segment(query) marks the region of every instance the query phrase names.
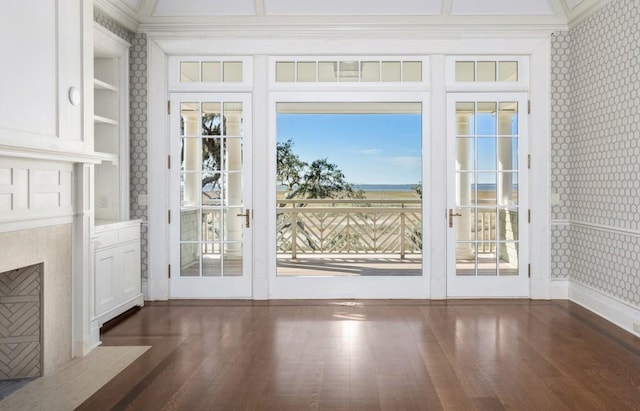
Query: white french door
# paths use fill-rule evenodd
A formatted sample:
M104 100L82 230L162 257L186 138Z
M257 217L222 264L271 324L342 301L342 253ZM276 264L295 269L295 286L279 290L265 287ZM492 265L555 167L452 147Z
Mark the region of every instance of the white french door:
M171 268L171 298L216 298L251 297L252 262L251 231L252 220L251 175L251 98L250 94L230 93L177 93L171 95L170 134L170 164Z
M527 97L525 93L474 93L470 94L449 94L447 100L447 116L448 178L446 219L447 223L447 295L451 297L528 297L530 293L530 282L528 276L528 167L527 163L528 131Z

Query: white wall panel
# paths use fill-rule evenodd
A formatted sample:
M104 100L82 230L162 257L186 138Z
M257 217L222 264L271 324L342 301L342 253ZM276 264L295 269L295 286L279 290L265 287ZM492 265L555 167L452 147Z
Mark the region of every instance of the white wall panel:
M57 135L57 77L58 73L57 60L57 12L56 1L25 0L23 1L0 1L0 35L0 53L2 60L0 67L0 129L20 130L38 134Z

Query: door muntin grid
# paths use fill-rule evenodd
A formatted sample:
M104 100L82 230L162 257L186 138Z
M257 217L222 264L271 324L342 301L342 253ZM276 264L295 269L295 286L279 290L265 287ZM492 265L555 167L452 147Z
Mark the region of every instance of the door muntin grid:
M519 249L518 224L520 208L518 196L519 183L518 156L519 139L518 116L519 104L515 101L461 101L456 103L456 150L455 201L457 217L455 222L456 244L456 276L517 276L519 271Z
M244 221L243 184L243 103L231 101L180 102L180 269L180 277L236 277L243 275L243 225Z

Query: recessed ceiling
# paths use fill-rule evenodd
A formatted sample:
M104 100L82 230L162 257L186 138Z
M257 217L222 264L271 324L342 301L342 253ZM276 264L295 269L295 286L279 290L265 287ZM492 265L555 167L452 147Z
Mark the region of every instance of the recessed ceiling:
M270 15L440 15L442 10L442 0L396 0L392 1L386 0L332 0L312 1L290 0L264 0L264 4L265 14Z
M132 30L189 30L191 26L195 29L238 26L243 27L269 25L273 27L300 26L336 26L345 27L366 22L372 25L401 26L407 24L439 27L472 25L479 26L541 27L546 29L561 30L585 17L611 0L93 0L98 7Z
M156 0L153 12L153 16L200 16L205 15L209 16L220 15L235 15L239 16L248 15L255 15L255 0L182 0L178 1L174 0Z
M133 10L137 10L138 6L139 6L140 0L122 0L123 3Z
M547 0L538 1L528 0L493 0L489 1L469 0L452 0L451 11L451 15L553 15L554 12Z

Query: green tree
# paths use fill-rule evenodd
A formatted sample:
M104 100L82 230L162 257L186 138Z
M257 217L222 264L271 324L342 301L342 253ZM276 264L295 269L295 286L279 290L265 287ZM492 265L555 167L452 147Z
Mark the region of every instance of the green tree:
M302 161L292 150L294 142L290 139L284 142L277 142L277 183L288 188L285 198L290 199L296 198L305 199L340 198L364 198L363 190L354 190L353 185L347 182L344 174L336 164L329 162L327 158L314 160L311 164Z

